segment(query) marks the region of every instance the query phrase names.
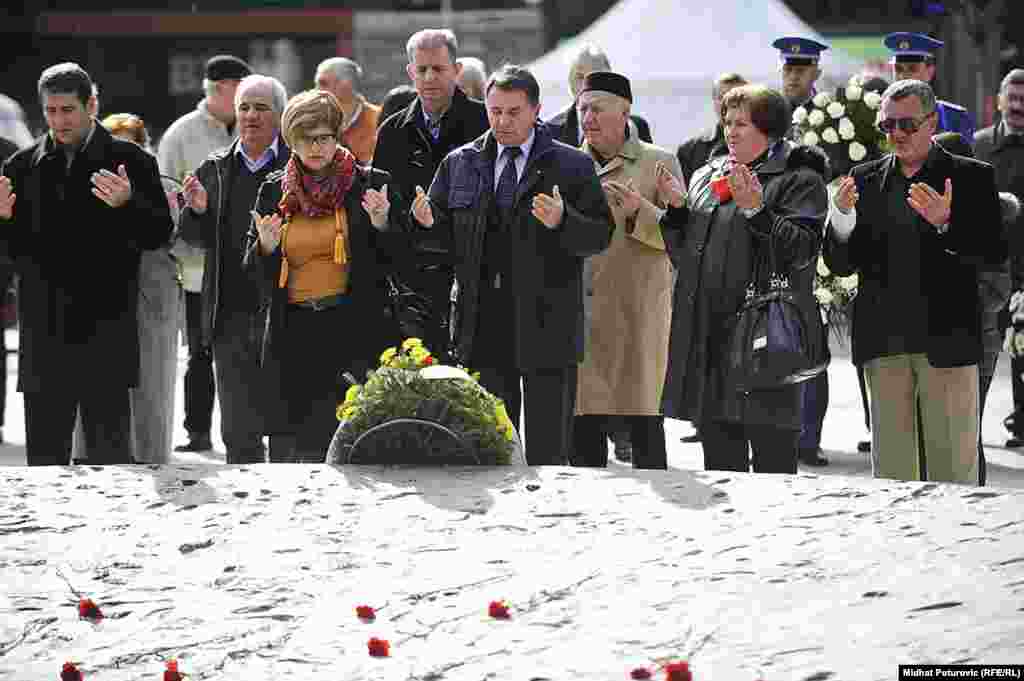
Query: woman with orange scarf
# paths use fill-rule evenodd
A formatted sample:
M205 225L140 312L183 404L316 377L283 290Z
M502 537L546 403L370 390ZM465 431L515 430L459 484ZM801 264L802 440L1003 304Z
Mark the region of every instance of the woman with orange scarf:
M271 462L322 461L337 426L335 413L346 389L342 375L349 371L361 379L394 332L385 314L385 263L404 241L397 226L404 213L396 195L388 192L389 174L359 165L352 153L337 143L344 113L336 98L327 91L307 91L292 97L282 115L282 134L294 152L285 169L268 177L257 198L243 264L255 276L270 300L263 341L261 366L270 403L266 416Z

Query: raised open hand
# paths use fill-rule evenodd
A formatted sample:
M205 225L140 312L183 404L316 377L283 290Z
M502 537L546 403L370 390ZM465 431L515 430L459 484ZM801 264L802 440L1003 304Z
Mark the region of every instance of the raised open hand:
M610 201L616 205L622 208L627 216L631 217L635 216L642 204L643 198L635 189L632 180L624 184L615 180L610 180L604 183L604 187Z
M205 188L195 175L189 175L184 180L182 189L186 205L190 208L197 214L204 214L208 206L208 194Z
M555 229L559 227L562 221L564 214L564 202L559 191L559 187L555 184L551 195L540 193L535 196L532 201L532 214L543 224L550 229Z
M387 184L384 184L381 190L367 189L364 193L362 201L362 207L368 214L374 227L380 230L387 225L388 218L390 207Z
M917 213L933 226L939 227L948 223L950 219L953 194L951 179L947 178L945 182L945 191L941 195L934 189L925 183L918 182L911 185L907 201Z
M434 223L434 219L428 196L421 186L416 186L416 195L413 202L412 209L414 218L424 227L428 228L432 227Z
M259 236L260 249L264 255L270 255L276 250L281 241L283 229L281 216L275 213L268 216L260 216L254 209L251 214L257 229Z
M123 205L129 201L132 195L132 187L124 166L120 165L116 174L105 168L91 175L92 193L108 205L115 208Z
M13 215L13 210L17 194L13 194L11 181L6 176L0 176L0 218L5 219L10 219Z
M859 195L854 178L850 176L844 176L839 180L838 189L833 200L837 209L844 214L849 214L859 199Z
M728 176L728 183L734 200L739 208L749 210L759 208L763 203L763 188L758 178L746 165L736 164Z
M684 182L673 174L666 164L659 161L656 165L656 183L657 195L659 202L663 205L677 208L682 207L686 200L687 188Z

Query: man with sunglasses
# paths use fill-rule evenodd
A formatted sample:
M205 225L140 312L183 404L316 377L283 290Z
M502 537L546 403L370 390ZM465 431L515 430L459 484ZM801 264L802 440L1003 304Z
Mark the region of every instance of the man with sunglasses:
M935 53L944 46L943 42L923 34L904 32L888 34L884 39L884 44L893 53L890 62L893 69L894 81L913 79L932 84L937 70ZM969 144L973 143L975 125L972 115L965 107L942 100L936 100L937 132L959 132Z
M978 367L982 354L977 267L1001 263L1007 253L992 166L948 153L931 141L938 125L937 103L930 85L918 80L902 80L891 85L883 94L880 125L893 151L881 159L856 166L849 177L842 178L830 209L824 253L827 266L840 277L859 272L861 282L853 313L853 362L864 367L871 399L872 469L875 477L908 480L920 479L915 401L920 396L922 428L929 480L978 484Z

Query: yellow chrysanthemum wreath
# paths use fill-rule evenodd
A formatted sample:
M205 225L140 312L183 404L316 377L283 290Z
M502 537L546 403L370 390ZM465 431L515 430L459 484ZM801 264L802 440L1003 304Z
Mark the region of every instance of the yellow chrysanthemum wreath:
M479 374L466 372L463 368L440 365L419 338L408 338L398 347L387 348L380 356L378 368L369 372L365 384L353 383L346 392L344 402L337 407L337 417L341 424L332 447L333 453L350 449L363 433L385 422L405 418L420 419L440 424L458 436L462 446L482 464L508 464L515 431L504 404L479 384ZM431 447L423 446L423 463L444 462L445 452L427 451ZM417 449L417 444L406 436L401 444L408 449Z

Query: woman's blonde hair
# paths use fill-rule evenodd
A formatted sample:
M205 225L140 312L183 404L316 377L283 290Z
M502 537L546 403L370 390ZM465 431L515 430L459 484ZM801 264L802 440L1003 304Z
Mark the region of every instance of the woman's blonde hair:
M127 113L109 114L101 123L112 135L120 137L126 135L130 140L147 149L150 143L149 135L141 118L133 114Z
M341 127L345 117L345 113L336 97L328 91L315 89L298 93L290 99L285 107L281 121L281 129L283 137L290 147L294 148L298 137L304 132L311 130L320 125L324 125L332 130L334 134L340 136Z

